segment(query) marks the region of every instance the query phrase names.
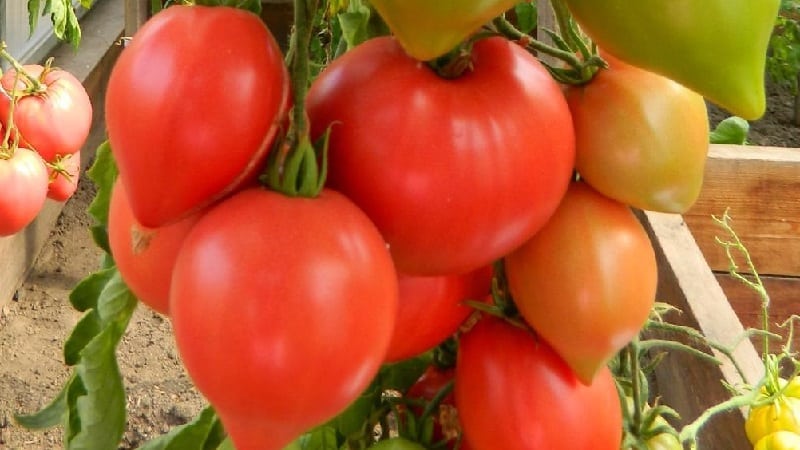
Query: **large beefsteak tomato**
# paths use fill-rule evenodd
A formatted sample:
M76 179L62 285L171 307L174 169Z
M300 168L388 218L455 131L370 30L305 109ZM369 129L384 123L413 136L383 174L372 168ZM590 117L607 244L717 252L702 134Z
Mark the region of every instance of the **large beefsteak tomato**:
M31 150L23 148L17 148L10 156L6 153L0 154L0 236L7 236L17 233L33 221L41 210L46 200L48 185L48 177L45 163L37 153Z
M192 380L215 408L238 450L279 450L308 429L333 417L351 403L371 382L385 358L395 321L398 294L397 275L382 237L366 216L348 199L335 191L323 190L317 198L292 198L261 188L251 188L232 195L207 211L185 239L174 268L170 298L170 311L179 352Z
M399 271L413 275L434 275L464 273L490 264L523 243L545 224L567 189L574 165L574 135L569 111L561 90L542 65L521 47L503 38L486 38L475 43L472 55L472 69L454 79L441 78L430 67L407 56L394 38L382 37L367 41L334 61L314 82L308 94L307 106L314 136L319 136L330 126L329 184L354 200L378 226L388 244Z
M260 167L283 120L289 97L288 76L278 44L259 17L249 12L229 7L179 6L163 9L140 28L120 56L111 73L106 96L106 119L110 143L135 216L143 226L157 227L179 219L227 195L255 174Z

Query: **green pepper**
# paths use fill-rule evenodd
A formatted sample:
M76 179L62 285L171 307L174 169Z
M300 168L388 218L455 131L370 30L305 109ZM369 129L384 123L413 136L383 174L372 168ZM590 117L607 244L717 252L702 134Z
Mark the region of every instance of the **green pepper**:
M763 115L766 107L764 77L767 48L780 6L780 0L605 0L565 0L579 25L601 48L629 63L660 74L681 83L734 114L749 120L755 120Z

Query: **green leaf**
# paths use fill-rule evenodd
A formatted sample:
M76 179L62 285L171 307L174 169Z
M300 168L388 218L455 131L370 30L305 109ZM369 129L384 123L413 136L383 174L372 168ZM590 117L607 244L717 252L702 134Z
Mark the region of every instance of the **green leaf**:
M15 421L21 426L28 429L44 429L56 426L62 424L67 416L67 392L73 378L71 378L52 402L36 413L29 415L15 415Z
M69 296L70 302L75 309L80 312L84 312L97 307L97 302L103 290L117 271L113 269L105 269L91 274L78 283Z
M736 116L731 116L720 122L717 126L710 134L709 142L713 144L726 144L743 145L747 143L747 139L749 132L749 124L746 120Z
M224 436L220 434L220 422L212 407L207 406L194 420L188 423L174 428L168 433L148 442L141 446L138 450L176 450L193 449L218 448Z
M337 17L341 28L342 36L346 43L348 50L367 40L370 36L369 29L370 23L371 9L358 0L350 1L347 10L338 14Z
M329 450L338 448L337 435L336 431L334 428L327 426L322 426L311 431L311 432L304 434L284 449L285 450Z
M96 223L91 229L92 235L97 245L108 253L110 252L107 233L108 213L112 189L118 175L118 171L109 142L106 141L99 145L96 151L95 160L91 167L87 172L88 177L93 181L97 188L96 196L88 208L89 214L95 219Z
M96 336L102 332L102 325L97 314L90 313L83 316L73 329L70 335L65 342L64 347L64 359L66 364L72 366L80 363L81 352L91 341Z
M118 272L114 271L113 275L99 294L97 301L97 309L90 310L87 315L95 315L102 331L97 334L80 350L78 362L75 366L75 380L71 387L67 396L69 415L68 420L66 446L67 450L103 450L117 447L124 431L126 418L126 402L124 388L115 353L118 344L137 304L137 300L125 285Z
M27 6L29 23L29 36L32 36L38 24L38 20L40 15L41 4L40 0L28 0Z
M71 43L76 50L80 44L81 32L77 17L74 9L71 0L48 0L49 9L46 6L45 10L50 12L53 26L53 32L59 39Z
M381 380L381 390L396 390L401 392L405 392L415 383L430 364L432 360L432 352L427 352L419 356L391 364L384 365L379 372L379 376Z
M382 393L380 377L376 377L363 393L350 404L345 410L330 421L326 425L335 429L343 436L347 438L357 439L367 433L371 433L371 430L366 430L365 427L372 413L380 402Z
M515 5L516 24L519 30L526 34L528 34L536 28L538 19L538 13L536 3L527 1L525 2L521 2Z

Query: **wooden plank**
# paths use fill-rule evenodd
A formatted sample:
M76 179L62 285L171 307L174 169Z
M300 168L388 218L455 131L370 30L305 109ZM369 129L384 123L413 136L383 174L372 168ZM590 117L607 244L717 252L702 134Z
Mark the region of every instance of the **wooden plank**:
M735 348L734 355L744 372L744 379L740 377L734 366L720 355L716 355L724 362L719 367L681 352L670 351L656 370L656 389L664 403L673 407L682 415L682 424L692 421L705 409L730 397L721 380L739 386L744 382L757 383L764 371L759 356L749 341L740 341L744 328L706 263L691 233L680 215L647 212L640 214L640 218L648 231L657 255L659 270L658 300L668 302L682 311L679 316L670 315L669 322L695 327L711 340ZM743 429L744 412L736 411L713 419L702 432L699 448L707 450L751 450Z
M129 37L133 35L149 17L150 7L150 0L125 0L125 10L124 14L125 20L124 28L125 36Z
M123 10L121 2L111 1L97 3L82 21L83 37L80 50L76 53L67 45L61 45L51 53L56 59L56 65L69 71L81 80L92 98L94 120L93 125L93 136L102 136L103 124L103 94L106 79L120 49L115 43L121 38L123 27ZM0 238L0 307L9 301L31 267L48 237L62 209L63 204L48 200L37 219L25 229L16 235ZM82 164L84 168L93 155L98 142L94 140L87 142L82 151Z
M728 261L723 250L715 241L714 236L722 234L721 230L711 218L711 214L719 216L729 207L734 229L747 247L759 272L764 274L800 276L800 149L721 145L711 145L705 173L704 186L699 199L694 206L684 217L712 270L728 271Z
M769 321L770 331L786 338L789 330L778 328L777 324L784 323L791 315L800 315L800 299L798 295L800 291L800 278L780 277L762 277L763 284L770 296L770 314ZM716 277L730 303L743 325L748 328L761 328L761 301L757 294L742 283L726 273L717 273ZM792 349L796 351L800 349L800 329L799 327L792 338ZM786 342L773 340L770 344L770 351L777 354ZM755 337L753 341L756 349L761 350L762 340Z

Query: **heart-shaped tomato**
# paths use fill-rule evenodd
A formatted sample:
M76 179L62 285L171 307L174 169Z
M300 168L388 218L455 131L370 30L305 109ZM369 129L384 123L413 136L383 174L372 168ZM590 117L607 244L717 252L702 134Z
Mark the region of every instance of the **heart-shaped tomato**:
M428 60L438 57L448 52L482 26L517 3L513 0L370 0L372 4L387 24L406 52L415 59Z
M648 1L610 0L565 0L584 31L602 48L631 64L659 73L681 83L731 112L748 120L755 120L762 116L766 107L764 80L764 70L768 45L781 0L670 0Z
M556 212L535 236L505 258L505 268L510 291L521 315L566 361L584 383L590 383L611 357L637 335L644 324L655 300L657 273L655 254L646 232L626 205L604 197L583 183L573 183Z
M228 7L174 6L157 13L134 35L131 43L121 54L110 76L106 99L106 118L110 143L135 216L143 226L156 227L172 222L225 196L255 174L269 149L283 118L288 102L288 76L278 44L258 16L246 11Z

